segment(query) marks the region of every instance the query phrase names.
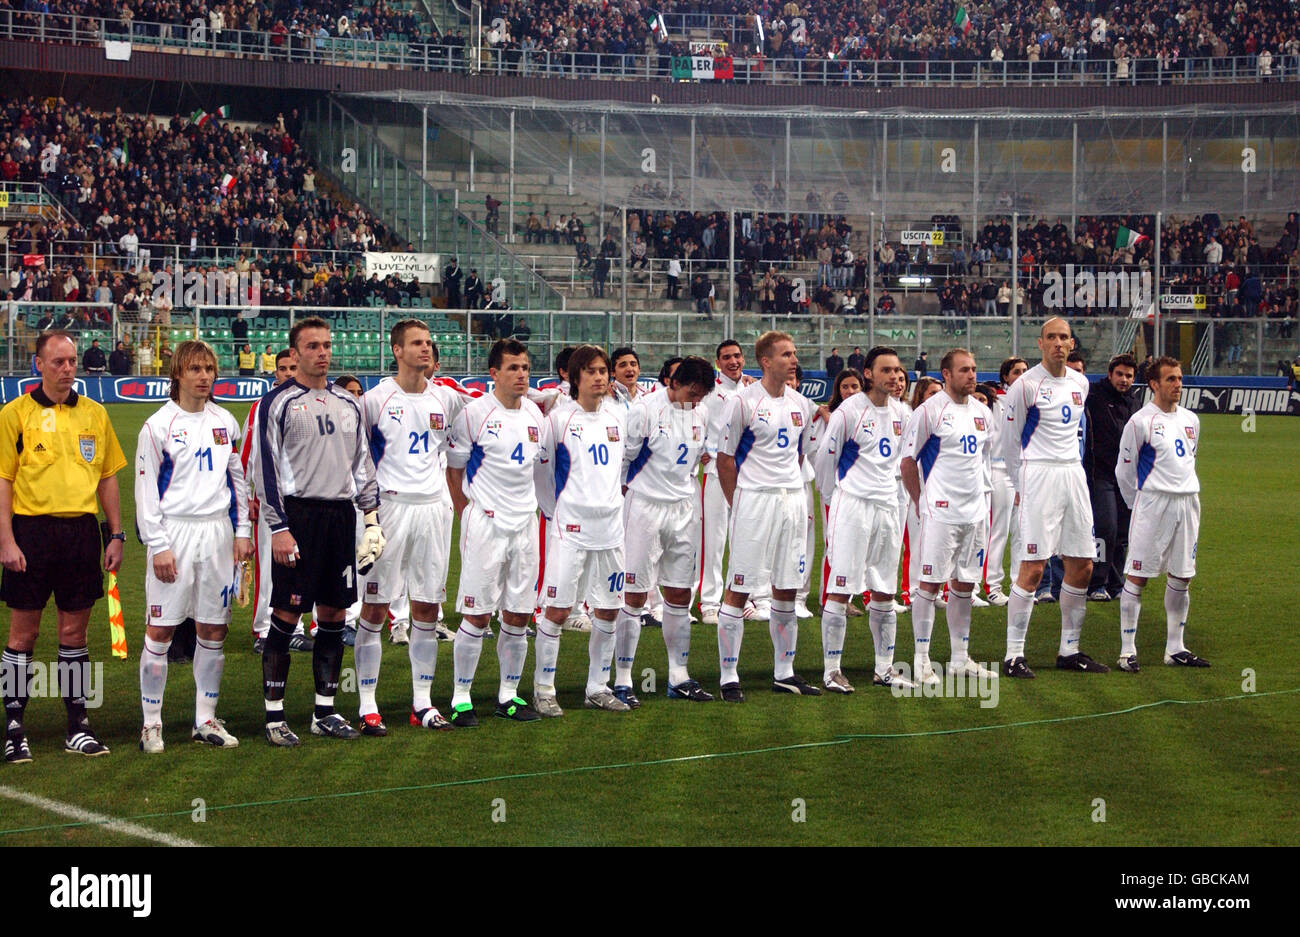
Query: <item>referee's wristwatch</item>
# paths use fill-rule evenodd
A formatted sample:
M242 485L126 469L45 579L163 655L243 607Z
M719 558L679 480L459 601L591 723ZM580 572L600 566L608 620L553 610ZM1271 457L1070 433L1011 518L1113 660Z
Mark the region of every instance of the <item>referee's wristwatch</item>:
M125 543L126 535L124 531L120 531L111 534L109 538L111 540L117 540Z

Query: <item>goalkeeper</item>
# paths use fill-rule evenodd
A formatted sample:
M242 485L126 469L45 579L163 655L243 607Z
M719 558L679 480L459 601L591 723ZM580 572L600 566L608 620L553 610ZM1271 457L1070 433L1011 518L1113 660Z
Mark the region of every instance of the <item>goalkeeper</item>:
M338 687L344 649L343 638L345 611L357 599L357 575L367 573L383 551L384 539L378 523L378 490L358 400L327 380L332 350L329 324L319 317L300 319L290 331L290 347L298 366L297 376L270 390L259 403L255 425L260 456L258 468L262 507L272 534L272 568L271 623L262 658L267 742L289 748L300 742L285 720L283 702L289 667L289 641L300 615L315 606L318 627L313 655L315 701L311 733L337 739L355 739L361 734L335 711L334 700ZM363 512L366 527L355 559L355 516L352 501Z
M215 715L224 663L224 643L244 561L252 554L246 480L239 456L239 422L210 399L217 372L217 358L210 346L198 340L179 344L172 358L170 401L147 419L139 434L136 453L135 497L137 529L148 551L145 586L148 617L140 665L140 684L143 715L140 749L148 754L164 751L161 714L168 667L168 650L179 624L194 618L197 637L194 655L195 705L192 739L219 747L234 747L239 743Z

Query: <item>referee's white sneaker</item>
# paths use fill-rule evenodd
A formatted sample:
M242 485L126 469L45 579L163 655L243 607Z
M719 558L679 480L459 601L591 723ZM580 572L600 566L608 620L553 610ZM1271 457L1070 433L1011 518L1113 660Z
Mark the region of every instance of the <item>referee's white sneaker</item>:
M238 739L226 730L224 721L217 719L211 719L192 728L192 739L196 742L207 744L216 747L233 748L239 745Z
M142 752L151 754L164 752L164 743L162 735L162 727L159 723L153 725L145 725L142 730L139 743L139 747Z

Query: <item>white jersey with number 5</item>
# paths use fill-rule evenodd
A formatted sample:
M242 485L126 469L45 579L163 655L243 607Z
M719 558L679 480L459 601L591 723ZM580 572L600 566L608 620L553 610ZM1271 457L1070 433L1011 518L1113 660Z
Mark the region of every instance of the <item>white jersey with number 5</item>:
M140 538L152 550L170 549L166 518L208 518L228 515L236 536L250 537L246 483L239 455L239 425L230 413L209 401L201 412L190 413L171 400L147 419L138 436L135 491Z
M1122 434L1115 472L1120 491L1128 504L1132 507L1140 491L1166 494L1199 494L1200 487L1196 472L1196 458L1199 440L1199 416L1179 404L1173 413L1167 413L1149 402L1128 421Z
M450 467L464 469L462 491L504 530L518 530L535 521L538 502L534 479L535 466L546 466L550 458L551 438L548 421L531 401L522 398L518 410L504 407L493 393L470 402L453 422L447 445L447 462Z
M466 404L467 398L430 383L419 393L406 393L391 376L381 381L362 397L362 406L371 453L381 494L385 492L441 498L446 486L442 465L442 454L455 419Z
M804 485L801 456L815 407L805 396L787 386L780 397L771 396L760 381L742 389L727 401L723 424L725 437L718 451L735 459L738 489L802 489Z

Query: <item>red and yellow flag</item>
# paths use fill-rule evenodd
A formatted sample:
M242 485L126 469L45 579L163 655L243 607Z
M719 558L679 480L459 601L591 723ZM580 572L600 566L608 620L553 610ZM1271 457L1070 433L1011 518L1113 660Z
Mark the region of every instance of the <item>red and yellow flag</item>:
M108 589L107 593L112 655L117 658L126 659L128 655L124 625L123 612L119 594L116 574L110 571Z

